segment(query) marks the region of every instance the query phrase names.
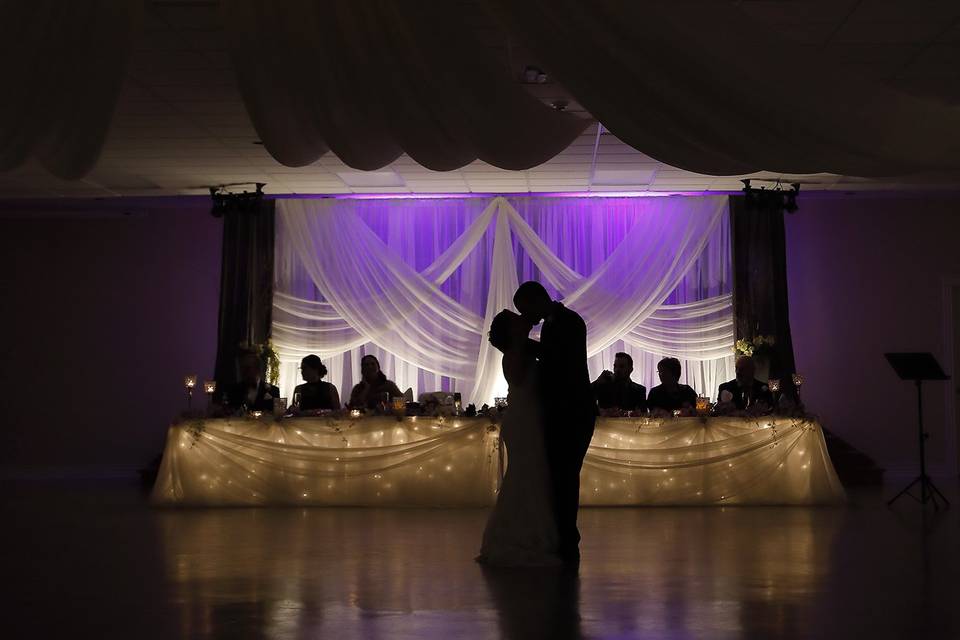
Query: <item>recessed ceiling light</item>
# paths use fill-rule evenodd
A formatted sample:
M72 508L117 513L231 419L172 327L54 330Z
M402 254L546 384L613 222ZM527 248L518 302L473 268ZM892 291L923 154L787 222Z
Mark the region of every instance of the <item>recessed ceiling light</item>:
M649 185L652 181L655 173L655 169L598 169L594 171L592 184L600 186L644 186Z
M369 172L359 171L342 171L335 174L347 185L353 187L402 187L406 186L404 180L397 174L393 171L373 171Z

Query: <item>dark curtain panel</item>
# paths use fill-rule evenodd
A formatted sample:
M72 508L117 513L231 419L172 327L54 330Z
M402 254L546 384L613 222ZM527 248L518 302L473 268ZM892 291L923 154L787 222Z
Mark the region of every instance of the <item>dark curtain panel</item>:
M734 309L737 338L751 339L758 335L773 335L776 339L770 364L770 377L779 378L789 385L789 376L796 370L789 319L784 218L782 211L747 209L744 196L731 196L730 201L732 247L734 270Z
M247 211L230 211L224 215L221 284L218 335L218 345L215 372L219 393L236 380L236 358L238 346L245 343L253 344L265 342L270 336L273 286L275 201L263 200L258 209Z

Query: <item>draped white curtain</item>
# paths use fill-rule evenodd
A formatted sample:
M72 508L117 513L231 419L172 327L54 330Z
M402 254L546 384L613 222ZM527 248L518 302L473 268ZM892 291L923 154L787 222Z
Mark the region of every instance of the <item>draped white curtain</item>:
M586 319L591 375L612 367L613 354L622 349L635 357L634 379L650 387L655 383L655 361L668 354L684 361L684 379L702 394L712 396L720 383L732 377L733 329L727 201L725 197L588 199L499 197L492 199L398 200L278 200L273 339L281 360L281 391L288 396L298 380L297 364L304 355L315 353L325 360L331 379L345 397L359 377L359 358L366 353L377 354L385 371L401 388L412 387L415 393L440 390L463 392L465 401L482 403L506 392L498 354L485 339L492 317L503 308L513 308L512 296L520 280L536 279Z

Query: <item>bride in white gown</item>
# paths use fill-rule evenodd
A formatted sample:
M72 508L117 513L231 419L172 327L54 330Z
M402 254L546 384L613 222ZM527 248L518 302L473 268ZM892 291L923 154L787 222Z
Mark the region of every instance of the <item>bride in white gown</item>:
M481 551L476 560L482 564L501 566L553 566L561 564L558 554L558 536L553 513L541 415L537 390L537 362L527 348L527 339L531 326L517 314L506 310L498 314L491 324L490 343L503 353L503 371L509 385L508 406L501 425L501 434L507 451L508 463L495 506L489 518L483 535Z

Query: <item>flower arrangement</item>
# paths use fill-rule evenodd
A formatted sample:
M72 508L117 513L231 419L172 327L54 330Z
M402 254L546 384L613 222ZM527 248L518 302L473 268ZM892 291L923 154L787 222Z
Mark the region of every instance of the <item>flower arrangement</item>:
M263 343L253 344L243 343L238 347L242 351L249 351L259 354L266 366L266 371L268 380L271 385L277 385L279 378L280 359L273 347L272 343L269 339Z
M202 419L193 419L188 424L185 430L191 439L191 443L190 448L195 447L205 432L205 421Z
M767 355L772 352L772 348L776 343L774 335L758 335L750 339L742 338L737 340L734 346L734 353L738 356L760 356Z

